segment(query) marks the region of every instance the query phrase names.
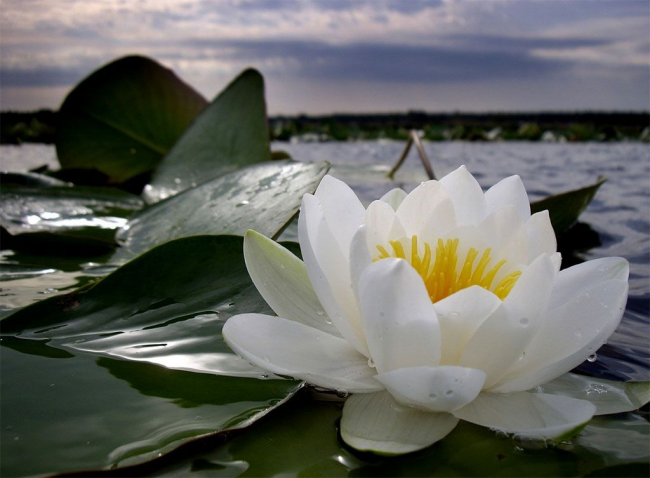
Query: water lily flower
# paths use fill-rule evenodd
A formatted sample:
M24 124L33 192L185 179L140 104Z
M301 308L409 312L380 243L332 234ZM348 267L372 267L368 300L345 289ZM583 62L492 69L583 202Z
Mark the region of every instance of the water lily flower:
M561 259L547 210L531 215L527 194L519 176L507 177L484 193L475 178L463 166L440 180L424 182L409 194L397 188L365 208L350 188L339 180L326 175L314 195L304 195L299 218L299 241L304 262L275 242L250 230L245 236L244 249L247 268L256 287L278 317L245 313L229 319L223 329L224 338L235 352L253 364L274 373L298 378L317 386L353 394L345 401L341 423L341 439L356 449L388 454L408 453L428 446L448 435L460 419L523 437L550 439L569 436L585 425L595 413L637 409L648 397L646 388L623 387L566 373L593 355L619 325L627 299L629 266L625 258L601 258L560 271Z

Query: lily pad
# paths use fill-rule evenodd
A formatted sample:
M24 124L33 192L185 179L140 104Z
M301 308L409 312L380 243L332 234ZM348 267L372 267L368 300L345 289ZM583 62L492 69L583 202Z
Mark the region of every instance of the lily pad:
M143 201L137 196L112 188L71 187L67 186L25 186L3 185L0 201L0 225L12 236L16 237L16 244L27 243L43 247L51 247L55 244L76 247L80 246L97 249L111 247L115 244L114 237L118 228L124 225L133 213L143 207Z
M49 346L96 352L101 354L159 363L174 369L260 377L265 374L237 357L222 340L220 334L224 321L232 315L245 312L272 313L250 280L243 258L243 238L235 236L192 236L163 244L127 263L94 284L69 293L41 301L14 312L0 322L2 334L33 340L49 339Z
M553 228L558 236L569 230L578 220L579 217L593 199L599 188L607 179L603 177L592 185L551 196L535 202L531 203L531 212L534 213L548 209Z
M573 442L554 447L545 447L543 443L518 441L497 435L488 429L462 421L447 437L425 450L400 457L384 457L356 452L346 447L337 435L342 406L341 402L314 401L305 393L301 393L280 409L223 444L215 441L210 448L206 443L194 454L190 447L174 464L150 463L128 470L131 476L238 476L242 477L311 476L343 477L352 476L460 476L580 476L614 466L625 464L637 473L647 471L649 426L641 416L632 414L612 418L602 417L593 420ZM617 436L618 443L607 437Z
M301 163L289 161L275 161L248 167L223 176L186 191L146 209L135 215L118 234L117 239L124 249L118 253L119 257L142 253L154 246L175 238L199 234L233 234L242 235L250 228L270 237L276 236L298 211L304 193L313 193L330 166L326 163Z
M179 192L241 167L271 159L264 93L264 83L262 75L254 69L247 69L231 82L201 114L169 152L155 171L150 184L145 187L143 196L148 203L153 203L171 196Z
M4 346L4 339L0 349L3 386L0 392L2 403L0 413L3 429L0 439L1 458L0 469L2 476L33 476L73 470L106 469L150 460L191 440L227 429L242 427L259 418L292 395L301 386L295 381L245 379L170 370L159 366L83 355L67 355L40 342L21 340L31 346L20 351Z
M13 427L2 434L3 458L3 475L29 475L76 469L109 467L148 460L196 437L253 421L301 387L297 381L260 379L269 377L234 355L220 337L221 326L229 316L246 311L271 312L249 279L243 259L241 236L195 236L169 242L142 255L97 282L69 294L47 299L14 312L0 322L3 338L2 427ZM117 339L118 346L92 352L131 360L92 357L80 351L96 349L109 338Z
M56 147L59 161L64 168L96 169L109 176L112 182L119 183L139 174L153 169L207 104L204 98L172 72L150 58L139 56L129 56L117 60L97 70L81 82L68 94L59 111L57 128Z
M95 281L117 267L106 263L112 254L79 256L61 254L56 256L40 253L36 251L22 251L3 249L0 253L0 316L7 315L13 310L50 297L71 291Z

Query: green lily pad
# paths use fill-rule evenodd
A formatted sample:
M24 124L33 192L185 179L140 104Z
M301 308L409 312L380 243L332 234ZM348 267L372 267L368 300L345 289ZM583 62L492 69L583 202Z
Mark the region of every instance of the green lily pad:
M264 83L262 75L254 69L247 69L231 82L201 114L164 158L156 170L149 185L145 187L143 196L148 203L153 203L171 196L179 192L241 167L271 159L264 93Z
M0 414L3 430L0 436L1 463L0 472L2 476L34 476L74 470L105 469L151 460L189 441L224 430L246 426L291 396L301 386L295 381L245 379L170 370L159 366L83 355L67 355L40 342L21 340L31 345L21 351L3 345L0 350L3 386L0 392L2 403Z
M54 256L33 251L22 251L3 249L0 253L0 317L7 315L13 310L50 297L71 291L95 281L115 269L115 265L108 264L111 254L79 256L65 255ZM57 252L49 250L50 254Z
M236 356L221 339L221 329L225 320L235 314L247 312L272 313L251 282L243 258L243 238L236 236L192 236L163 244L127 263L95 283L64 295L46 299L11 313L0 321L2 334L28 340L48 340L48 346L92 352L103 355L159 364L173 369L241 376L268 377L266 373Z
M59 110L56 143L57 155L62 167L69 168L96 169L109 176L111 182L120 183L139 174L153 169L207 104L204 98L172 72L148 57L129 56L117 60L97 70L81 82L68 95Z
M432 446L419 452L399 457L383 457L355 452L345 446L337 435L342 403L311 400L309 396L301 393L280 409L223 444L215 442L211 447L205 445L195 454L190 449L173 464L165 463L165 468L155 462L128 470L131 476L201 476L220 477L325 476L329 477L366 476L456 476L460 477L475 476L578 476L626 463L633 470L647 471L649 453L647 447L649 428L646 421L638 415L631 414L612 418L602 417L593 420L573 442L556 447L546 447L542 444L517 442L509 438L500 437L488 429L461 421L451 434ZM623 442L616 443L606 437L615 435Z
M242 235L250 228L270 237L276 236L298 211L304 193L313 193L330 166L326 163L300 163L289 161L275 161L248 167L215 179L156 204L135 215L118 234L117 239L123 247L117 257L124 257L141 253L156 245L175 238L199 234L233 234Z
M137 196L112 188L71 187L67 186L29 186L3 185L0 201L0 224L15 240L16 245L25 244L43 247L63 246L92 248L97 249L113 247L116 230L124 225L132 214L143 207L143 201Z
M287 380L259 380L269 376L235 356L220 337L221 327L227 318L242 311L271 312L249 279L243 259L242 238L233 236L194 236L166 243L134 259L97 282L76 291L27 306L5 317L0 323L3 339L2 427L13 427L2 434L3 476L29 475L76 469L103 468L149 460L189 440L237 425L246 425L295 392L301 384ZM122 349L91 350L110 338L117 339ZM112 357L130 358L126 361L83 353L83 349Z
M593 199L599 188L607 179L603 177L592 185L551 196L535 202L531 203L531 212L534 213L548 209L553 228L558 236L569 230L578 220L579 217Z

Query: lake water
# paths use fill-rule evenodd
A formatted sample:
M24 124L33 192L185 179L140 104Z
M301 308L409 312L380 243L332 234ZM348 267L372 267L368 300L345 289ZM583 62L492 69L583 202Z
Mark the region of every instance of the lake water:
M47 340L21 340L6 336L0 348L3 384L2 433L3 476L39 476L65 470L109 467L146 451L153 456L174 447L175 439L219 430L223 421L245 410L274 403L260 394L253 403L248 389L241 389L242 397L236 395L238 379L172 370L140 362L66 352L47 345ZM223 441L223 436L197 440L132 475L175 476L431 476L578 476L612 463L647 463L648 412L594 418L577 439L561 448L541 448L497 437L493 432L464 422L441 443L403 459L384 459L353 454L336 438L342 403L316 400L304 393L254 425L250 430ZM581 219L583 239L591 246L571 249L562 241L565 261L577 262L607 256L623 256L631 262L630 295L622 323L594 361L582 364L580 372L620 380L650 380L650 146L636 143L590 144L488 143L425 143L438 178L465 164L485 189L510 174L520 174L532 200L594 183L600 174L609 177ZM402 151L403 142L376 142L295 144L277 143L271 146L305 162L328 160L333 164L332 173L349 183L366 204L396 186L409 190L427 178L414 150L392 183L385 175ZM55 257L56 247L42 255L3 250L0 256L0 312L80 287L110 272L104 258ZM58 168L54 147L44 145L0 146L0 170L25 171L44 165ZM295 239L295 229L289 228L283 237ZM648 473L634 468L637 477Z
M650 146L640 143L591 143L557 144L518 142L486 143L443 142L424 144L438 178L465 164L485 189L506 176L516 173L520 175L532 200L591 184L602 174L608 178L581 219L596 232L596 247L575 252L578 261L610 256L623 256L631 262L630 294L624 319L613 337L599 352L596 362L583 365L584 371L607 378L650 380L650 187ZM349 183L366 204L393 188L399 185L408 191L427 178L414 148L392 183L380 173L389 170L402 151L404 143L395 141L369 141L333 143L273 143L272 149L287 151L295 159L308 162L326 160L333 164L332 174L340 176ZM40 166L58 167L54 147L46 145L0 146L0 169L7 171L25 171ZM296 237L290 228L284 237L290 239ZM358 172L372 170L374 176Z

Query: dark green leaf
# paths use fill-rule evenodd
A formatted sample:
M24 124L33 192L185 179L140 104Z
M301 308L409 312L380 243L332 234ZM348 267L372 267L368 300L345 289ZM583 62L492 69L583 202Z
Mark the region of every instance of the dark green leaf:
M71 470L106 468L143 462L157 457L188 441L226 429L245 426L293 394L301 386L295 381L246 379L171 370L154 365L80 355L51 355L56 351L37 341L16 339L31 344L29 349L0 346L0 367L2 379L0 419L2 423L0 475L9 477L42 475ZM46 351L33 350L38 347Z
M97 70L75 87L66 98L59 111L56 144L58 158L63 168L77 168L96 169L109 176L113 182L119 183L139 174L153 169L170 149L193 120L206 107L206 100L172 72L151 59L138 56L129 56L117 60Z
M294 381L260 380L265 374L234 355L221 339L221 328L227 317L240 312L271 312L250 281L243 259L242 238L233 236L194 236L173 241L158 247L126 264L93 285L72 293L44 300L15 312L0 321L2 334L11 336L3 351L2 423L12 433L2 433L3 476L40 474L69 469L100 468L148 460L191 439L253 420L296 391L300 385ZM56 355L57 348L78 354L85 350L112 357L129 358L126 362L103 357L96 363L106 370L98 369L87 355Z
M12 236L17 237L16 244L28 242L34 246L49 247L66 245L75 247L104 248L113 246L116 230L125 224L129 216L143 206L141 198L116 189L103 188L57 186L23 186L3 185L0 201L0 225Z
M14 335L24 339L50 339L52 345L162 364L171 368L243 375L260 376L264 373L235 356L223 342L220 333L224 321L234 314L248 312L272 313L251 282L243 260L242 238L235 236L192 236L163 244L127 263L91 286L32 304L5 317L0 323L2 333Z
M150 184L144 190L145 201L153 203L216 177L244 166L270 159L269 139L266 115L263 78L259 72L249 68L232 81L202 113L169 152L156 170Z
M576 223L580 215L587 207L594 197L599 188L607 179L603 177L592 185L551 196L535 202L531 203L531 212L534 213L548 209L553 227L558 236L565 232Z
M463 422L447 437L423 451L399 457L383 457L355 452L346 447L337 436L342 403L313 401L305 394L300 394L289 403L222 445L216 444L213 450L192 455L188 449L186 457L163 471L152 463L129 471L134 476L222 476L257 477L286 476L360 477L457 476L522 476L533 477L579 476L610 466L626 463L646 463L649 457L647 444L648 436L647 422L638 415L596 418L573 443L554 447L546 447L541 443L526 443L498 437L489 429ZM607 431L601 427L608 423Z
M6 315L13 310L61 293L65 293L86 285L116 268L105 263L111 258L111 253L100 255L63 255L60 248L54 248L51 243L47 241L48 247L44 247L42 242L40 250L22 251L4 249L0 255L0 286L2 299L0 303L0 316ZM47 254L59 254L57 256Z
M125 247L119 254L119 258L141 253L156 245L175 238L199 234L233 234L242 235L249 229L253 229L267 236L276 236L298 211L304 193L313 193L328 169L327 163L300 163L288 161L279 161L254 165L218 178L170 198L136 214L118 234L118 241Z

